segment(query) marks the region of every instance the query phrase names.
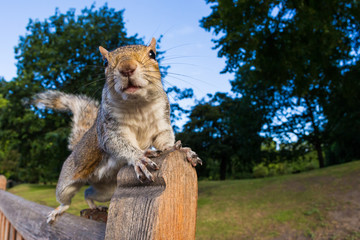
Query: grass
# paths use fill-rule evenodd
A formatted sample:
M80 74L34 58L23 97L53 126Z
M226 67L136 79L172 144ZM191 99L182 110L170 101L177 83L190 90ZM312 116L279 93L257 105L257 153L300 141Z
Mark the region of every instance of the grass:
M29 184L28 184L22 184L8 190L10 192L26 199L40 204L49 206L54 208L60 205L56 200L55 194L55 190L56 186L54 185ZM84 199L84 192L87 187L85 185L75 196L72 201L71 207L66 212L79 216L79 212L83 209L88 208L88 206ZM106 204L101 203L100 205L108 205L108 203Z
M288 239L300 237L307 239L321 239L325 236L329 239L356 239L360 235L358 226L355 230L344 231L348 228L340 227L338 232L336 223L331 217L331 212L353 208L352 202L344 197L348 192L357 191L360 183L360 161L311 171L299 174L260 179L217 181L199 181L199 192L196 239ZM32 201L53 207L58 205L55 199L55 186L50 186L27 184L22 184L11 189L8 191ZM85 186L75 197L68 212L77 215L81 209L88 208L82 196Z
M360 170L360 161L345 164L312 171L295 175L290 175L271 178L217 182L199 182L199 194L197 228L197 239L268 239L279 238L288 239L295 235L302 236L311 239L317 238L325 230L332 231L332 221L328 216L330 212L342 207L346 202L338 199L338 195L342 195L351 190L358 189ZM348 184L351 181L354 185Z

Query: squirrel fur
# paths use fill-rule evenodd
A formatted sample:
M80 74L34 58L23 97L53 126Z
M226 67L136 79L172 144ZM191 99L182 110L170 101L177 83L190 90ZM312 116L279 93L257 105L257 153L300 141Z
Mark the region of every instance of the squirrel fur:
M141 182L146 180L153 181L153 177L148 168L157 170L158 166L148 158L156 152L149 149L153 147L160 151L165 151L179 149L185 152L187 159L194 166L202 160L189 148L182 148L179 142L175 143L175 137L170 121L170 105L162 84L159 67L155 57L156 53L156 41L154 37L148 46L138 45L132 45L120 47L110 52L100 46L99 49L106 64L105 73L106 79L102 94L101 104L85 96L68 94L52 90L37 94L35 98L35 104L62 111L69 111L73 113L71 133L69 137L69 148L72 152L63 164L56 190L57 200L61 205L49 214L47 221L52 222L62 213L69 208L72 198L84 184L89 183L90 187L85 191L85 199L91 209L98 208L93 201L105 202L110 200L116 187L116 175L120 168L126 165L133 166L137 177Z

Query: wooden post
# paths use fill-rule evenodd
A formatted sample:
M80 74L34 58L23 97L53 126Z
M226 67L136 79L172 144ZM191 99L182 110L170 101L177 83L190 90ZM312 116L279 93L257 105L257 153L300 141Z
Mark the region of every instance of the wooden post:
M5 176L1 175L0 176L0 190L6 190L6 188L7 180Z
M161 169L152 172L155 178L154 183L141 183L136 178L133 168L129 166L121 169L117 175L118 186L112 198L110 205L105 237L106 240L117 239L162 239L166 240L195 239L196 216L198 191L196 171L185 158L185 154L179 151L177 151L164 155L154 160Z

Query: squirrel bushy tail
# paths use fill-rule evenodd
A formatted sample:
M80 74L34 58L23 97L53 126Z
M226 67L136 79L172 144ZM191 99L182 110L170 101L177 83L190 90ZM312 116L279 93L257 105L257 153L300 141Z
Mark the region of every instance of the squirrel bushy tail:
M88 131L93 124L96 118L99 104L96 100L94 100L82 95L78 95L68 94L58 91L52 90L36 94L34 98L34 103L39 107L45 106L47 108L53 109L61 111L69 111L73 113L72 122L72 126L71 133L69 137L69 142L68 149L73 150L74 146L78 143L87 130Z

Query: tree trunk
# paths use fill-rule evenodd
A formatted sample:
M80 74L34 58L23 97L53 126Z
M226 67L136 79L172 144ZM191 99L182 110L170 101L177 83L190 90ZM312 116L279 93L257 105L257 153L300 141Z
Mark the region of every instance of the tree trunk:
M220 168L220 180L225 180L226 178L227 161L227 158L226 160L223 156L221 159Z
M310 101L305 96L305 99L308 109L309 116L311 120L312 125L314 129L312 141L311 141L314 146L314 147L317 152L318 159L319 163L319 167L321 168L325 167L325 163L324 159L323 154L321 143L320 132L319 128L316 124L314 114Z
M317 142L318 138L314 141L316 141L315 143L314 145L317 152L318 159L319 163L319 167L321 168L325 167L325 163L322 151L322 147L320 141L318 141Z

